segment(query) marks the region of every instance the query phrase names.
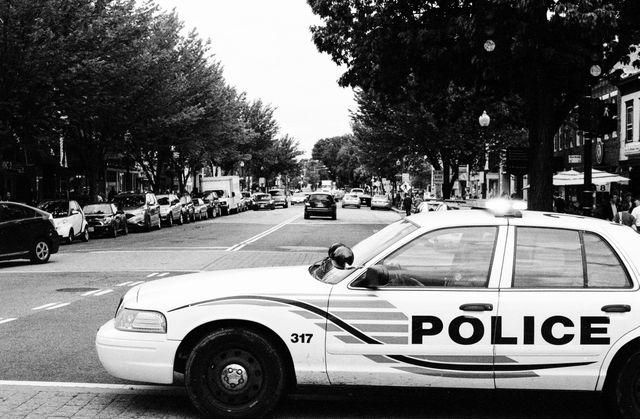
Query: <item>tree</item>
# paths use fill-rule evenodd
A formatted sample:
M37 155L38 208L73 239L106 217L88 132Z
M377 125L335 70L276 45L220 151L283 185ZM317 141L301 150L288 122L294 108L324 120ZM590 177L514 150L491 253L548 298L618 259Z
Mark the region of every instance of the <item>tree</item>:
M588 71L593 64L599 64L605 74L620 59L626 56L628 46L638 41L640 4L634 0L604 0L559 2L548 0L534 0L515 2L506 0L462 1L435 0L431 1L415 0L380 2L365 2L358 0L308 0L314 12L323 19L324 25L312 28L314 40L320 51L329 53L336 62L347 67L339 82L344 86L360 87L364 92L373 92L381 102L392 104L403 101L406 96L414 97L418 105L428 105L427 99L437 94L446 95L450 84L476 92L475 114L494 103L521 103L522 109L515 112L524 118L523 127L527 129L530 149L529 206L534 209L550 210L552 205L552 170L553 136L562 122L592 81Z

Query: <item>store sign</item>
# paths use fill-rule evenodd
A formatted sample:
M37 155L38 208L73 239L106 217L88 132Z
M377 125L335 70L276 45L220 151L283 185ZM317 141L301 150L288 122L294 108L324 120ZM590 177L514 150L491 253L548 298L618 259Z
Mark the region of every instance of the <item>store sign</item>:
M640 142L632 142L630 143L625 143L624 148L624 154L627 156L640 154Z
M444 178L443 171L441 170L434 170L433 173L433 183L436 184L443 184L444 182Z
M568 163L571 164L577 164L581 163L581 155L569 155L568 158Z

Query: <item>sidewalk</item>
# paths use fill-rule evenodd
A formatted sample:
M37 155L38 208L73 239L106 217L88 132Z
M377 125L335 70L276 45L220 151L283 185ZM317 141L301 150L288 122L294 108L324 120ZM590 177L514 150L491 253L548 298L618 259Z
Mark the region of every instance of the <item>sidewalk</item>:
M115 385L98 385L74 383L0 382L0 417L14 419L72 418L77 419L99 418L104 419L118 418L141 419L181 419L202 418L191 404L183 387L178 387Z

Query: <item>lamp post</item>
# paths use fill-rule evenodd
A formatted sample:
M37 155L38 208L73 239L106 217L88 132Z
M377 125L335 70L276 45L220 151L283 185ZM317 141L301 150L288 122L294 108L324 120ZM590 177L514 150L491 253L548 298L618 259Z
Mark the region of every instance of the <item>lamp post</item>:
M239 166L240 166L241 184L241 189L243 190L245 189L245 185L244 168L245 164L244 161L240 161Z
M483 176L482 195L485 200L488 192L487 183L487 173L489 169L489 148L487 143L485 141L485 162L483 172ZM481 134L484 141L484 131L489 125L491 120L485 109L482 114L478 119L479 124L481 128Z

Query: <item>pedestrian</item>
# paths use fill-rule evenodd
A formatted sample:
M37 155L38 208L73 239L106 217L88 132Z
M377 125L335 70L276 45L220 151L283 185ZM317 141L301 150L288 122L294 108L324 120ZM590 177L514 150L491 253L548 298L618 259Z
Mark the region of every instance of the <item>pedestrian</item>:
M632 217L633 215L635 224L637 231L640 231L639 226L640 228L640 198L637 197L634 201L634 207L632 211L631 210L631 215Z
M565 211L565 203L564 198L557 193L555 194L554 195L553 202L555 207L555 211L559 213L564 213Z
M621 205L620 206L620 210L623 211L628 211L630 214L634 207L634 203L632 197L630 193L626 193L623 200Z
M618 197L616 194L612 194L609 201L606 206L605 209L605 215L606 219L611 221L615 218L619 211L618 206Z
M400 192L398 191L395 196L394 203L394 204L397 208L401 208L402 201Z
M627 211L620 211L614 216L613 221L617 223L628 226L637 231L637 228L635 224L635 218Z
M411 194L405 192L405 196L402 202L402 204L407 216L411 215L412 205L412 199Z
M116 192L114 186L112 186L107 196L109 202L113 202L114 197L118 194Z

